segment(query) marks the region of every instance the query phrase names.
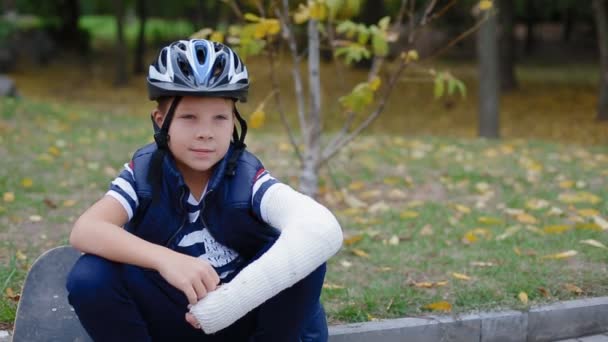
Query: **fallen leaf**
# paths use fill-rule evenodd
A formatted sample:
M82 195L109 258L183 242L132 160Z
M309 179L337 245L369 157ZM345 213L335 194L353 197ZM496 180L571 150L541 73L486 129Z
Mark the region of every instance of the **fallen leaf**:
M516 216L516 218L519 222L527 224L533 224L537 223L537 219L533 216L529 214L525 213L521 213Z
M528 297L527 293L522 291L518 295L519 300L525 305L529 304L528 303Z
M503 240L514 235L514 234L520 230L521 230L521 226L516 225L514 226L508 227L504 232L496 237L496 240Z
M48 151L52 156L57 157L60 155L60 151L57 147L53 146L50 146L48 149Z
M565 283L564 286L568 291L576 294L579 295L583 293L583 290L579 287L575 285L567 283Z
M587 208L583 209L580 209L576 212L580 213L578 214L584 217L593 217L599 215L599 211L595 209Z
M33 185L33 180L30 178L23 178L21 182L22 187L27 188L31 188Z
M426 309L435 311L439 311L450 312L452 308L452 306L449 302L445 301L439 301L441 302L436 302L423 306L423 309Z
M324 283L323 285L323 289L335 290L336 289L342 289L346 288L344 286L330 283Z
M53 209L57 208L57 204L54 203L51 199L45 198L44 197L43 201L47 207Z
M471 212L471 209L468 207L463 205L457 204L456 204L453 206L457 209L456 210L462 213L467 214Z
M596 240L592 239L589 239L585 240L581 240L580 243L586 244L592 246L605 249L608 249L604 244Z
M32 215L28 217L31 222L38 222L42 221L42 217L38 215Z
M547 226L543 228L543 230L545 233L554 234L560 234L571 229L571 226L563 225L550 225L552 226Z
M366 206L367 206L367 204L349 193L346 189L342 189L342 192L344 201L349 207L354 208L360 208Z
M354 244L362 240L363 236L363 234L358 234L344 239L344 245L349 246Z
M563 193L558 196L558 200L568 204L583 203L597 204L597 203L601 202L601 198L594 194L587 192L578 192L574 193Z
M384 212L390 209L390 207L384 201L380 201L378 202L373 204L368 207L368 212L373 214L379 212Z
M377 269L379 270L377 271L382 272L390 272L394 269L391 267L384 266Z
M470 262L471 267L472 266L481 267L491 267L496 265L492 262L474 261Z
M5 192L3 195L3 201L6 202L13 202L15 200L15 196L13 192Z
M407 210L400 213L400 217L403 219L406 219L415 218L419 216L419 213L415 211Z
M429 224L427 224L421 229L419 234L422 236L428 236L433 235L433 233L432 226Z
M482 216L478 218L478 222L482 224L493 225L499 225L503 223L503 222L501 219L493 217Z
M601 231L603 230L598 224L594 223L577 223L574 225L575 229L588 230L597 231Z
M361 181L353 181L355 182L351 182L348 187L349 189L355 191L363 189L365 187L365 183Z
M27 259L27 255L22 252L21 250L17 250L15 254L15 257L19 260L25 260Z
M339 263L345 268L350 268L352 265L352 263L346 260L343 260Z
M369 254L366 252L360 249L355 248L350 251L354 254L354 255L365 258L369 258Z
M460 273L454 273L456 272L452 273L452 276L457 279L467 281L471 280L471 277L468 276L464 274Z
M551 296L548 290L542 287L539 287L538 289L542 296L546 298L552 297Z
M596 224L603 230L608 230L608 221L599 216L594 216L593 219Z
M66 207L71 207L75 205L76 203L76 201L74 200L68 199L70 200L66 200L63 202L63 206Z
M568 189L573 187L575 183L574 181L570 180L564 180L559 182L559 187L563 189Z
M543 199L531 199L527 201L525 206L529 209L534 210L538 210L543 209L549 206L549 202Z
M568 251L555 254L548 255L541 257L544 259L562 259L572 257L578 254L577 251L573 250L568 250Z
M394 235L389 239L388 244L391 245L395 246L398 245L400 240L398 236L396 235Z

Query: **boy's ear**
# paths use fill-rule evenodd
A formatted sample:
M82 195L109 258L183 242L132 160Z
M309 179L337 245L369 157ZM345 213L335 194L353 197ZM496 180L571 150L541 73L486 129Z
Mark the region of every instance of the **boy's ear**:
M153 121L159 126L157 127L162 127L162 126L164 119L164 113L157 108L158 109L154 109L151 114Z

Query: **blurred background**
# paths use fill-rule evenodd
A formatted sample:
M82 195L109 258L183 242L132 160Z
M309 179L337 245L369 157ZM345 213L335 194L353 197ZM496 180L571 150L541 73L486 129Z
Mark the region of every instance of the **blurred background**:
M227 32L230 26L245 21L240 15L250 12L260 16L260 9L269 11L268 16L272 17L273 1L197 1L119 0L109 1L87 0L2 0L0 27L0 73L12 79L17 92L25 98L56 103L70 103L103 112L146 117L151 107L145 93L145 71L160 47L176 39L187 37L204 28ZM548 0L493 1L497 44L481 44L482 49L498 49L495 54L500 86L490 114L497 121L494 136L562 141L586 144L604 144L608 142L608 124L599 120L608 116L598 112L600 88L600 29L607 13L594 10L597 3L605 9L602 1ZM389 15L393 31L399 22L399 38L390 42L389 64L398 58L401 51L416 50L420 58L415 66L407 69L399 80L382 113L365 132L404 135L434 135L472 137L480 135L480 81L495 76L480 71L479 27L474 27L480 17L474 13L479 1L455 1L347 0L348 20L370 26ZM345 119L337 99L368 76L371 62L364 60L339 68L333 63L331 49L321 44L321 76L323 116L323 126L329 130L338 130ZM244 112L252 112L271 92L268 56L261 53L246 58L253 84L251 99L244 107ZM466 85L466 96L436 96L434 79L427 70L445 71ZM276 75L281 88L293 89L290 55L286 42L276 39L278 53ZM266 113L264 129L281 131L281 121L273 102L264 107ZM286 112L295 113L295 95L287 91L281 94ZM302 53L306 53L306 24L294 31ZM424 26L416 25L416 40L408 39L413 27L425 14L430 18ZM400 8L404 5L414 10L399 17ZM390 65L379 74L386 78L392 72ZM447 45L471 28L475 29L451 45ZM295 11L302 2L290 1L291 8ZM424 12L429 3L435 3L431 14ZM295 114L289 120L296 122Z

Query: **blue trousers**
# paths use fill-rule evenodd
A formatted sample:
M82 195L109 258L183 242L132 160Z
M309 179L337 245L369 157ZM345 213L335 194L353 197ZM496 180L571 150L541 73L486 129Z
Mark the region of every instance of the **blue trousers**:
M305 278L291 287L284 290L228 327L214 334L206 335L202 330L193 328L185 319L188 302L186 296L163 279L158 272L130 265L117 263L94 255L85 254L76 262L67 279L68 299L85 329L94 341L196 341L200 342L217 341L327 341L327 325L324 312L319 300L326 268L325 263Z

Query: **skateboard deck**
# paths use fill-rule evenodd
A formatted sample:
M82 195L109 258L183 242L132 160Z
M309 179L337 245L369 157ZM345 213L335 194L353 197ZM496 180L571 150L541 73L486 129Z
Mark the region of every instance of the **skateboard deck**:
M91 341L86 332L81 325L73 309L69 304L67 299L66 280L69 272L82 253L69 246L61 246L45 252L35 261L26 277L17 310L13 336L13 342L30 341L55 341L78 342Z

